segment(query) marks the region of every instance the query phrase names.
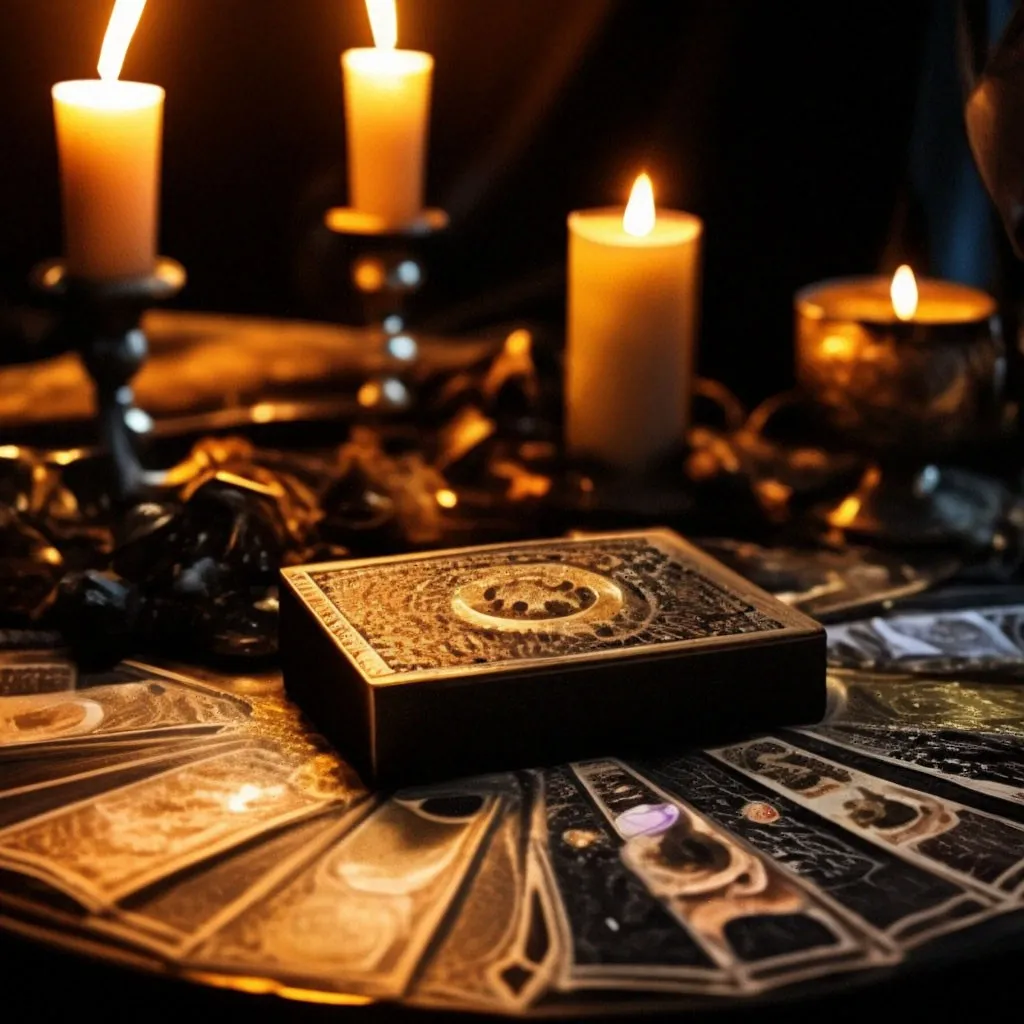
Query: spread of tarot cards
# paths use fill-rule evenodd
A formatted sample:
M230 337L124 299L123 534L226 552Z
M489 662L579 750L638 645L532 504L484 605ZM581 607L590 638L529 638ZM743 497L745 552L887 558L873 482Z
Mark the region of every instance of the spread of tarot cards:
M56 651L8 652L0 681L0 929L81 954L184 979L320 999L383 1000L423 1007L528 1015L691 1007L771 1000L871 983L1015 934L1024 895L1024 690L998 681L1023 663L1019 607L870 620L830 628L830 711L825 723L652 758L598 757L547 768L510 771L388 792L370 792L286 700L275 676L229 678L178 667L126 663L112 673L78 679ZM958 650L975 668L971 683L923 670L947 665Z

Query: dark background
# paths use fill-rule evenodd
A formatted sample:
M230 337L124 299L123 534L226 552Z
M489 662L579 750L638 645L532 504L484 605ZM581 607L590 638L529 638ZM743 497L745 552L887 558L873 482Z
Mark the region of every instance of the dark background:
M794 290L823 277L886 270L909 258L917 268L993 286L991 220L963 142L955 53L953 0L786 0L399 0L400 45L430 50L437 57L428 197L451 213L453 226L434 271L428 311L432 325L454 331L524 315L559 325L564 299L565 215L574 208L623 202L636 171L646 166L655 178L659 202L696 212L706 221L704 310L700 365L752 400L785 386L791 381L791 303ZM150 0L123 75L167 88L162 251L183 261L191 272L185 307L292 316L322 316L331 306L318 284L317 263L332 256L318 225L324 207L345 200L340 51L371 41L362 0ZM32 262L60 252L59 198L49 89L59 79L92 77L112 0L3 0L0 16L0 288L17 298Z

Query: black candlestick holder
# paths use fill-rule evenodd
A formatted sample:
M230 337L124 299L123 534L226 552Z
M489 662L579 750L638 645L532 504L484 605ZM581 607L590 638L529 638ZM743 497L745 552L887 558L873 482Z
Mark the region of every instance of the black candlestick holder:
M56 259L39 264L30 275L34 288L57 313L54 348L78 352L95 388L99 440L110 457L115 497L122 500L135 496L156 480L143 468L139 444L150 428L149 417L135 406L131 382L147 358L147 339L141 327L141 317L148 307L172 299L184 286L187 275L182 265L171 259L160 256L152 274L107 281L92 281L69 276L65 262Z

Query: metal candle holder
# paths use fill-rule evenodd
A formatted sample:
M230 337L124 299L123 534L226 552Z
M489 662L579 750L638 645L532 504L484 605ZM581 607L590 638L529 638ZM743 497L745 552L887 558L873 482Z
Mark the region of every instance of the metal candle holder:
M99 440L110 456L116 497L123 500L137 494L155 480L143 467L139 450L140 439L149 431L150 419L135 406L131 382L147 356L147 339L140 325L146 308L173 298L183 287L187 279L183 266L172 259L160 256L152 274L108 281L90 281L70 276L63 260L51 260L38 265L30 275L34 288L59 314L54 332L57 349L77 351L95 387Z
M327 211L325 222L328 229L346 240L349 255L348 280L357 299L363 323L372 330L385 362L395 368L368 382L367 395L379 395L391 404L400 404L399 395L409 395L401 377L419 358L419 345L409 326L413 306L427 279L426 243L446 231L450 220L442 209L428 208L412 221L399 225L391 224L378 217L344 206Z
M848 316L822 296L847 284L841 281L812 286L797 295L797 377L837 441L871 460L858 487L838 504L819 510L828 526L852 535L898 544L973 542L990 530L993 514L990 501L958 473L942 467L993 445L1003 429L1006 359L1000 324L994 301L982 293L946 282L940 286L962 304L970 301L973 313L948 322L873 322Z

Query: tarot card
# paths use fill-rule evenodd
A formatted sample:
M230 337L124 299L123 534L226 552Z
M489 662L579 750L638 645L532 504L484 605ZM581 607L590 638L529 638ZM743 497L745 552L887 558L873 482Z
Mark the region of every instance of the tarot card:
M1015 604L998 604L988 608L981 614L990 622L1024 654L1024 605L1017 603Z
M1008 909L955 880L904 860L894 852L880 848L818 816L788 797L768 791L705 754L694 754L636 764L639 770L673 794L684 794L688 804L724 828L816 892L820 902L852 927L875 935L876 958L883 962L899 959L901 950Z
M0 799L40 787L57 786L94 774L125 767L139 760L152 760L172 751L182 752L203 750L210 745L210 740L194 740L184 743L172 742L152 743L140 748L119 746L113 749L84 748L69 745L41 756L33 756L5 759L0 774Z
M829 663L847 668L902 671L917 673L950 674L987 671L1024 672L1024 652L999 625L1014 616L1024 616L1024 607L945 611L871 619L828 627Z
M397 998L408 990L417 966L453 907L453 902L475 870L478 854L495 824L514 779L510 776L491 776L399 792L350 829L329 836L321 851L301 868L283 873L274 889L225 923L187 958L194 969L251 975L266 972L290 985L379 998Z
M90 935L88 923L90 916L80 904L37 879L0 869L0 913L9 913L20 918L80 936Z
M146 667L155 667L167 674L179 676L212 689L247 699L254 697L282 697L284 692L283 678L280 669L274 668L242 672L237 671L225 672L205 665L180 663L162 658L158 662L146 661ZM138 666L142 663L132 662Z
M785 602L824 622L840 615L850 618L860 609L862 615L879 605L916 595L946 578L960 566L958 561L943 557L920 560L917 564L879 551L850 548L841 551L762 547L748 542L725 539L701 541L700 546L730 567Z
M1024 736L1024 688L1004 685L931 680L923 678L868 675L863 673L830 674L829 683L842 691L842 699L828 721L830 725L873 724L922 729L950 729L965 732L982 732Z
M112 964L156 973L163 971L163 964L157 959L116 942L108 941L76 928L70 924L37 917L13 907L0 907L0 930L22 936L33 941Z
M305 785L292 758L254 742L242 748L214 755L0 831L0 865L42 879L94 911L105 908L152 883L242 843L264 831L296 821L324 809L331 799Z
M33 651L62 656L66 653L62 636L57 631L30 629L0 629L0 652Z
M191 764L200 755L205 757L243 745L241 740L189 745L178 743L160 747L144 756L137 750L101 756L106 765L85 770L81 762L73 761L55 766L48 763L48 759L27 763L18 761L4 767L4 782L17 781L25 776L27 768L36 777L43 773L38 769L51 768L51 778L34 785L23 785L0 791L0 830L72 804L83 802L122 787L134 784L152 776ZM60 769L71 770L71 774L56 774ZM96 757L84 764L95 763Z
M531 797L538 783L537 773L522 774L519 791L508 798L474 877L469 881L458 913L444 937L419 969L410 1000L421 1005L520 1014L546 989L557 964L558 950L554 940L553 913L529 852Z
M180 959L245 907L262 897L288 866L304 864L311 854L319 851L327 837L336 837L347 827L351 827L373 807L372 800L350 807L333 807L316 816L276 831L265 832L247 843L193 869L157 883L124 900L110 914L90 916L88 923L92 930L146 948L170 959Z
M832 741L830 736L807 730L781 730L776 736L799 747L809 754L836 761L843 766L906 788L918 790L945 801L964 805L1013 822L1024 828L1024 805L997 791L993 779L986 779L984 766L979 766L976 784L968 776L974 770L969 760L963 766L965 774L961 777L936 770L929 771L894 757L884 757L850 743L841 745ZM968 758L977 741L1006 739L998 736L952 734L948 741L950 754L956 764L957 737L964 741L958 748ZM905 730L891 730L898 734Z
M722 968L734 975L739 992L749 992L841 969L860 967L877 960L871 936L818 901L814 891L799 884L767 858L621 762L603 759L574 765L573 769L622 841L621 859Z
M562 952L555 985L561 991L625 989L713 995L734 993L735 979L622 860L622 839L592 801L578 777L566 766L543 771L543 820L534 836L534 853L557 901L557 943Z
M962 786L996 798L1024 805L1024 737L945 730L894 728L885 726L845 724L841 726L821 726L806 731L806 735L821 737L829 743L848 750L865 752L882 761L907 766L942 779L949 779Z
M225 729L240 728L248 722L252 709L247 702L152 670L126 664L106 674L91 676L88 686L69 692L0 698L0 756L24 756L26 752L38 753L71 741L166 739L170 733L183 737L215 734Z
M973 890L997 900L1024 889L1024 826L948 799L894 783L802 749L786 740L769 737L710 751L711 755L816 813L926 869L951 875Z
M61 652L50 650L0 650L0 697L23 696L73 690L77 684L78 674L74 662Z

